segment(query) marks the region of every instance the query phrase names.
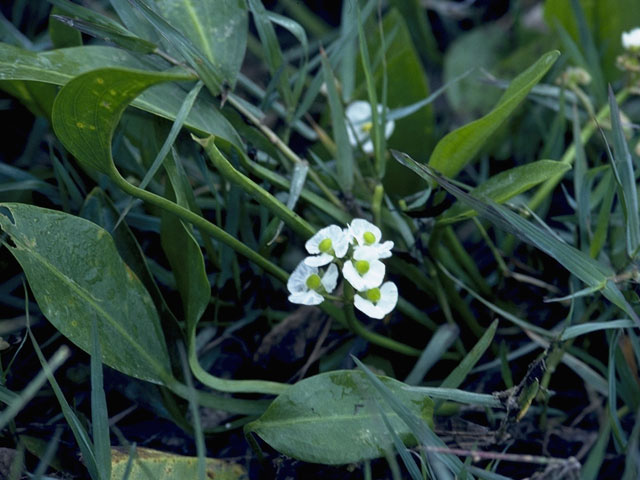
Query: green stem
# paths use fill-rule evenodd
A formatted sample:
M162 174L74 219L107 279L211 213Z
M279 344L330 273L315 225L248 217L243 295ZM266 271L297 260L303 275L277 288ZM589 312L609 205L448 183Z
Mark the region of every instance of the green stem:
M198 361L196 349L196 329L192 328L190 333L188 359L191 370L196 378L205 385L215 390L231 393L255 393L279 395L288 389L290 385L282 383L262 380L232 380L224 379L211 375L202 368Z
M405 355L418 357L421 353L421 351L371 331L364 327L356 318L353 306L354 291L352 286L348 282L344 282L344 309L347 326L353 333L379 346Z
M537 191L530 201L528 206L533 210L537 209L563 178L564 173L555 176L546 181ZM589 121L583 128L581 132L581 144L586 144L596 130L599 123L603 121L609 114L609 105L607 104L600 110L596 116L597 122ZM574 141L565 153L559 162L570 165L574 161L576 153L576 144ZM623 88L616 96L616 101L619 105L626 100L630 93L629 88Z
M302 159L290 149L288 145L281 140L277 135L249 110L245 108L243 104L231 94L227 97L227 101L237 110L259 129L267 138L274 145L291 161L295 163L303 163ZM342 209L343 207L342 203L331 191L322 180L315 170L309 169L308 174L309 178L314 182L331 202Z
M129 183L115 170L110 177L122 190L131 195L162 209L174 214L180 218L192 224L202 231L219 241L225 244L257 265L265 271L284 283L286 283L288 278L288 273L235 238L219 227L200 216L187 209L156 194L141 189Z
M310 237L316 233L315 229L311 225L268 192L243 174L234 168L232 164L224 157L215 144L215 137L211 136L203 139L194 138L205 150L211 161L217 170L228 180L238 185L261 204L267 208L297 233L306 238Z

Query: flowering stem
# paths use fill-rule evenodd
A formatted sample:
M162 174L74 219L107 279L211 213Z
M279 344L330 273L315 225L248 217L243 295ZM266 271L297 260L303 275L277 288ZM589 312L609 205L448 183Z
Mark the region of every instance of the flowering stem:
M193 138L204 148L212 163L226 179L238 185L261 204L267 208L282 220L297 233L305 237L310 237L315 233L315 229L308 224L305 220L249 178L234 168L228 160L223 155L216 146L214 141L216 137L210 136L203 139Z
M191 211L163 197L139 188L129 183L116 171L109 176L123 191L133 196L171 213L192 224L197 228L219 241L227 245L285 284L288 278L288 273L258 253L253 250L219 227Z
M348 282L344 282L343 294L344 296L344 303L343 307L345 314L346 323L348 327L354 334L358 335L372 343L382 347L405 355L418 357L421 353L421 351L407 345L371 331L359 322L356 318L353 305L354 293L354 289Z

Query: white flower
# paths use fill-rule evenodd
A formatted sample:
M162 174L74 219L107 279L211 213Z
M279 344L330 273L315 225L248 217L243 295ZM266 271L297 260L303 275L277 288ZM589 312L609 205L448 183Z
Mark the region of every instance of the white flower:
M624 49L629 50L633 50L640 49L640 28L636 28L630 31L622 33L622 44Z
M381 230L375 225L364 219L354 219L349 225L349 234L351 238L356 241L358 246L370 248L377 252L378 258L387 258L391 256L391 250L395 244L391 241L386 241L380 244L381 238Z
M384 278L385 272L385 265L379 260L375 251L367 248L357 248L354 252L352 259L346 261L342 269L342 272L346 280L358 291L362 291L375 288L380 286Z
M373 288L355 295L354 300L354 306L370 317L377 319L381 319L395 308L398 298L398 291L396 285L392 282L386 282L378 288Z
M362 148L365 153L373 153L374 149L373 141L371 138L371 131L373 127L372 120L372 109L370 103L365 101L355 101L346 108L345 114L348 122L347 129L349 140L352 146L362 145ZM393 132L395 127L395 122L392 120L386 120L384 131L385 138L389 138ZM383 108L382 105L378 105L378 112L382 113Z
M338 270L335 264L331 264L321 278L317 267L308 266L303 260L297 266L290 276L287 283L287 287L290 293L288 298L290 302L298 304L311 305L317 305L323 302L324 298L319 292L323 290L330 294L335 288L337 284Z
M345 256L349 246L349 237L343 229L336 225L330 225L320 230L305 243L305 247L310 254L315 255L306 258L305 263L309 266L317 267L325 265L331 262L334 258L341 258Z

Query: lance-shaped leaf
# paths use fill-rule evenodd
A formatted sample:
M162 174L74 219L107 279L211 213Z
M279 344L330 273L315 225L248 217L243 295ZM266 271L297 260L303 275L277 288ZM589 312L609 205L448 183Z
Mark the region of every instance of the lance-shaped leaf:
M110 176L118 176L111 154L111 143L113 134L122 114L131 101L143 91L156 84L164 82L190 79L182 75L119 69L101 69L85 73L68 82L61 90L55 100L52 116L53 127L56 134L65 146L85 168L95 169Z
M75 77L92 70L109 67L133 69L148 68L151 74L162 74L153 70L163 67L145 56L139 56L117 48L104 46L89 46L60 49L46 52L33 52L6 44L0 43L0 80L29 80L58 85L64 85ZM223 139L241 149L242 144L240 138L231 125L219 111L210 96L204 98L202 94L184 122L185 126L200 133L204 132ZM170 120L174 121L187 94L177 83L165 83L145 91L131 102L133 106Z
M90 221L64 213L23 204L6 203L0 205L0 229L8 234L10 242L7 246L21 265L40 308L49 321L64 335L86 352L92 352L91 327L95 318L103 362L115 369L132 376L160 384L171 376L167 350L156 309L150 296L138 278L120 258L111 236L103 229Z
M538 83L551 67L560 54L558 51L552 51L545 54L534 64L515 78L504 93L493 110L483 117L451 132L438 142L429 160L429 165L444 175L450 177L454 177L470 162L487 140L513 112L533 87Z

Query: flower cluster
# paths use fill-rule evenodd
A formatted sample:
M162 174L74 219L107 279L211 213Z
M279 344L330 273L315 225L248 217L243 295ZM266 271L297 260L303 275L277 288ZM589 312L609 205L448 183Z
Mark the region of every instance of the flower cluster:
M372 318L381 319L395 308L398 298L397 286L391 281L384 282L385 266L380 260L391 257L392 241L382 242L381 229L364 219L354 219L345 230L336 225L331 225L320 230L306 242L305 247L310 255L298 264L288 280L287 287L290 293L289 302L308 305L316 305L322 303L327 295L331 294L337 285L339 265L344 277L356 291L354 298L354 306Z

